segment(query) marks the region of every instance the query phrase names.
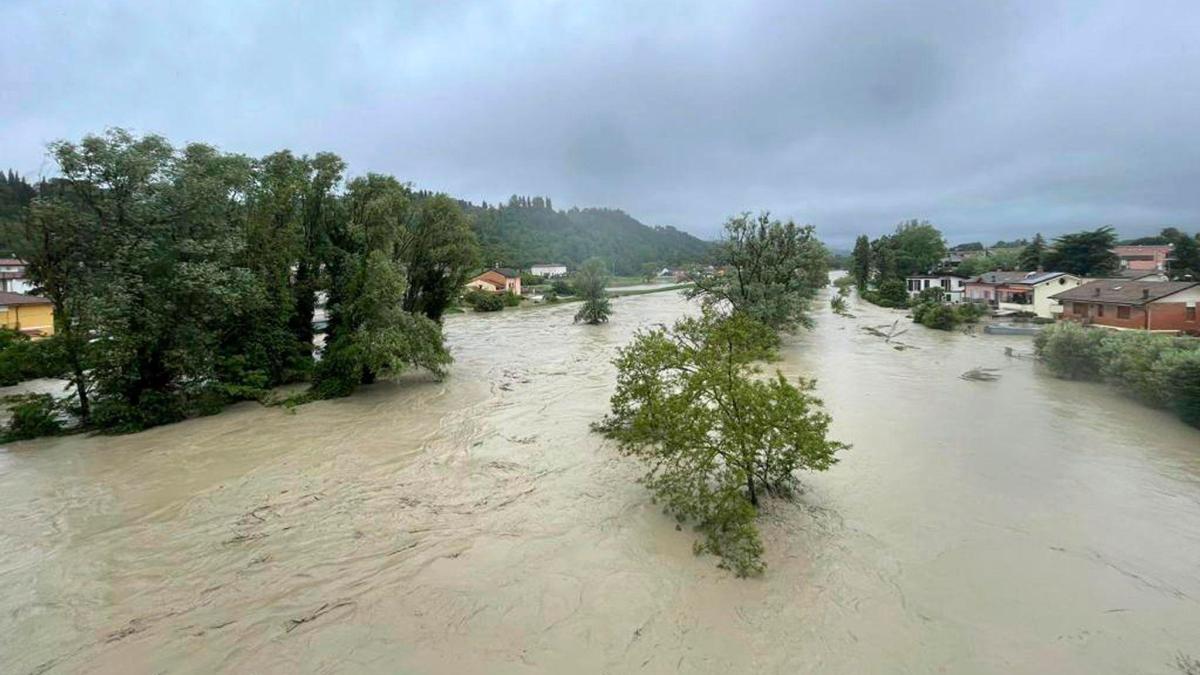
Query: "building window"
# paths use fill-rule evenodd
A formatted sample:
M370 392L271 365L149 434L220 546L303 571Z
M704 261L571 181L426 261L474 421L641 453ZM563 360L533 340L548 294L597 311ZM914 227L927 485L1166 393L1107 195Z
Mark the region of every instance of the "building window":
M1104 305L1102 304L1098 304L1097 307L1097 317L1103 317L1104 315Z
M1185 320L1191 322L1196 321L1196 306L1185 307Z
M1088 305L1085 303L1081 303L1077 302L1073 304L1073 313L1078 316L1087 316L1088 312Z
M1129 319L1131 315L1130 307L1126 306L1119 306L1117 309L1117 318L1122 319Z

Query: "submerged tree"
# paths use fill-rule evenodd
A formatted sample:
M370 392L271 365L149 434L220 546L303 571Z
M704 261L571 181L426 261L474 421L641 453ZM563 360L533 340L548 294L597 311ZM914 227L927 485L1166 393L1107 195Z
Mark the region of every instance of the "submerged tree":
M703 298L709 306L727 302L736 312L744 313L774 329L790 330L802 325L810 326L809 307L818 290L828 283L828 252L815 235L815 228L772 220L769 213L765 212L754 218L748 212L729 219L725 225L725 237L717 249L718 260L728 268L724 274L699 277L689 296Z
M623 453L643 460L649 468L643 480L669 511L696 524L706 540L699 548L717 554L741 577L762 571L761 543L753 521L763 495L790 496L796 484L796 470L826 470L836 462L835 453L849 446L827 439L830 419L812 393L813 383L802 379L794 385L780 374L762 380L757 362L773 358L778 340L772 329L740 312L727 317L707 308L701 317L680 320L670 330L663 328L642 332L617 356L618 384L611 401L612 413L595 427L617 440Z
M583 300L583 305L574 318L575 322L584 322L590 324L596 324L607 322L610 312L609 301L606 290L609 280L609 276L603 261L593 258L585 262L574 278L574 288Z
M456 202L443 193L424 200L416 206L399 247L399 258L405 265L409 284L404 297L404 310L422 314L434 321L440 321L447 307L460 291L471 271L478 263L479 252L477 243L468 221Z
M852 253L852 260L850 273L861 292L867 290L871 281L872 261L870 239L865 235L859 235L856 239L855 246Z
M410 192L392 176L370 175L350 181L347 194L348 221L333 232L331 252L328 261L330 281L328 341L314 379L314 393L320 397L348 396L360 384L372 384L381 374L401 372L409 366L418 366L440 375L450 360L439 325L423 315L406 312L403 307L407 283L403 266L398 257L408 233L406 226L410 205Z

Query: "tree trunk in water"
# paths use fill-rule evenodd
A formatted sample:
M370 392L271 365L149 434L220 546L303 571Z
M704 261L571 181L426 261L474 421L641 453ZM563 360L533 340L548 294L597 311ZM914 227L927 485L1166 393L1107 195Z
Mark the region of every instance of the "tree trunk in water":
M759 504L753 476L747 476L747 485L751 503L757 510Z

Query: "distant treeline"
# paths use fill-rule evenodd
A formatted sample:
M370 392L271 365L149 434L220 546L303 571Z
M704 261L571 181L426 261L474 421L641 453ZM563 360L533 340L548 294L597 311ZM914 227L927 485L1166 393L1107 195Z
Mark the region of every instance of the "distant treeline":
M654 263L667 267L685 266L706 261L711 244L672 227L648 227L619 209L594 208L555 210L549 197L526 197L512 196L506 204L464 204L464 209L471 217L485 264L497 263L523 269L537 263L560 263L576 269L586 259L597 257L607 262L614 274L626 276L640 275L645 264Z

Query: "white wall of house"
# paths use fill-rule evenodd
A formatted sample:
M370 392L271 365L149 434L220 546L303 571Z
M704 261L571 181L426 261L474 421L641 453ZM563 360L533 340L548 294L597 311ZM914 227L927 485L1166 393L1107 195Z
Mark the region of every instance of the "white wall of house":
M1053 308L1058 302L1051 300L1051 296L1056 294L1082 285L1085 281L1079 277L1072 275L1063 275L1063 276L1048 280L1036 285L1034 289L1032 310L1038 317L1047 318L1054 318Z
M565 276L568 271L566 265L534 265L529 269L533 275L545 277L556 277Z
M0 291L24 294L30 294L34 286L27 278L16 278L12 279L6 279L0 280Z
M906 278L906 287L910 297L914 297L924 290L929 288L938 287L942 288L949 302L960 302L963 298L966 278L948 276L930 276L910 277Z

